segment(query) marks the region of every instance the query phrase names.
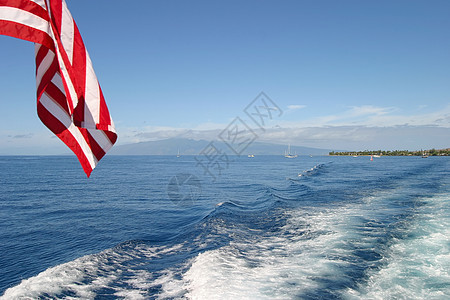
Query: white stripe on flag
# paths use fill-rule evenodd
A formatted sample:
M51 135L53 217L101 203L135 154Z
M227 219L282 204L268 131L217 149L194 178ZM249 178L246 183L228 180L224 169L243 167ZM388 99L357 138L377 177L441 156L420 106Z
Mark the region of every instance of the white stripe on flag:
M90 130L92 129L87 129L91 135L95 140L97 143L103 150L106 153L113 145L109 139L102 130L94 130L96 129Z
M86 75L85 98L85 106L86 104L84 120L86 128L96 128L96 124L100 122L100 91L98 82L97 78L93 69L91 60L87 51L85 51L86 55Z
M46 55L39 65L37 70L36 77L36 87L40 87L39 86L43 77L51 65L54 59L55 55L52 51L48 51ZM41 45L40 44L36 44L35 51L38 52Z
M82 150L90 165L93 170L98 162L96 158L93 154L89 146L78 128L73 124L71 119L69 115L54 101L45 93L41 96L40 102L46 110L62 123L69 131L76 140Z
M9 21L25 25L47 33L49 29L49 23L45 20L36 15L23 10L17 8L4 6L0 6L0 14L2 20Z
M29 0L33 2L34 2L39 5L45 9L46 9L45 2L44 0Z
M68 56L70 63L73 64L73 58L74 36L74 22L72 17L64 2L63 3L62 11L61 34L61 39L64 49Z
M65 93L64 85L60 74L58 73L56 73L54 77L53 77L51 81L54 85L58 87L58 88L64 96L66 96Z
M72 81L71 77L70 77L61 55L59 45L55 44L58 57L59 67L60 65L61 76L62 76L67 87L69 91L70 97L66 94L67 99L68 103L70 100L74 109L77 106L78 102L78 97ZM52 28L49 28L49 33L51 37L55 40L54 35Z

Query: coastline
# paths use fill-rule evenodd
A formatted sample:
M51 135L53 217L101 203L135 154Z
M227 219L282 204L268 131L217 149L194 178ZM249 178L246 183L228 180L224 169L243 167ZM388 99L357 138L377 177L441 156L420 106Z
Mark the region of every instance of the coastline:
M332 151L328 153L331 156L381 156L438 156L450 156L450 147L445 149L436 149L411 151L409 150L377 150L373 151L369 150L359 151L348 151L336 152Z

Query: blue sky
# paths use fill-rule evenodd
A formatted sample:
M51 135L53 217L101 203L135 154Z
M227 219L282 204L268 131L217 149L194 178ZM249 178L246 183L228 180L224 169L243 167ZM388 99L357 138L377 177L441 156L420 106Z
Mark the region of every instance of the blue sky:
M100 0L66 0L85 42L118 132L120 144L180 136L212 140L237 116L245 116L243 109L263 90L284 112L259 139L265 141L323 148L356 150L373 149L417 149L450 147L450 5L449 1L215 1L142 1L124 2ZM34 48L31 43L0 35L1 54L0 59L0 154L47 154L66 153L65 146L51 134L39 120L36 113L34 71Z

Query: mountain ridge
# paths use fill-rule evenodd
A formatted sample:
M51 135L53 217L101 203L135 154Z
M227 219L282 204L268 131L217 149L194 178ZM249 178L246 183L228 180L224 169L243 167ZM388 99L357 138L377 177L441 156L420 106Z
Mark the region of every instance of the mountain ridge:
M210 141L204 140L197 140L182 138L171 138L163 140L150 141L128 144L114 146L108 153L110 155L177 155L179 150L180 155L200 155L208 146L212 141L215 148L230 155L237 155L235 154L246 155L250 154L257 155L284 155L285 151L287 151L288 145L283 145L256 141L252 143L246 148L238 153L234 152L227 144L219 140ZM300 155L327 155L332 149L324 149L300 146L296 145L291 145L291 152Z

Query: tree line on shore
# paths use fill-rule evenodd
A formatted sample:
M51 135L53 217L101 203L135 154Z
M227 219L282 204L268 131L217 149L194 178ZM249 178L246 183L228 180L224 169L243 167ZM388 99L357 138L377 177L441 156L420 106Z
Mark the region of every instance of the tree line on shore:
M422 155L431 156L450 156L450 148L445 149L440 149L420 150L416 151L402 150L392 150L394 151L386 150L378 150L372 151L368 150L360 151L351 151L337 152L333 151L329 152L329 155L346 156L367 156L371 155L390 156L424 156Z

